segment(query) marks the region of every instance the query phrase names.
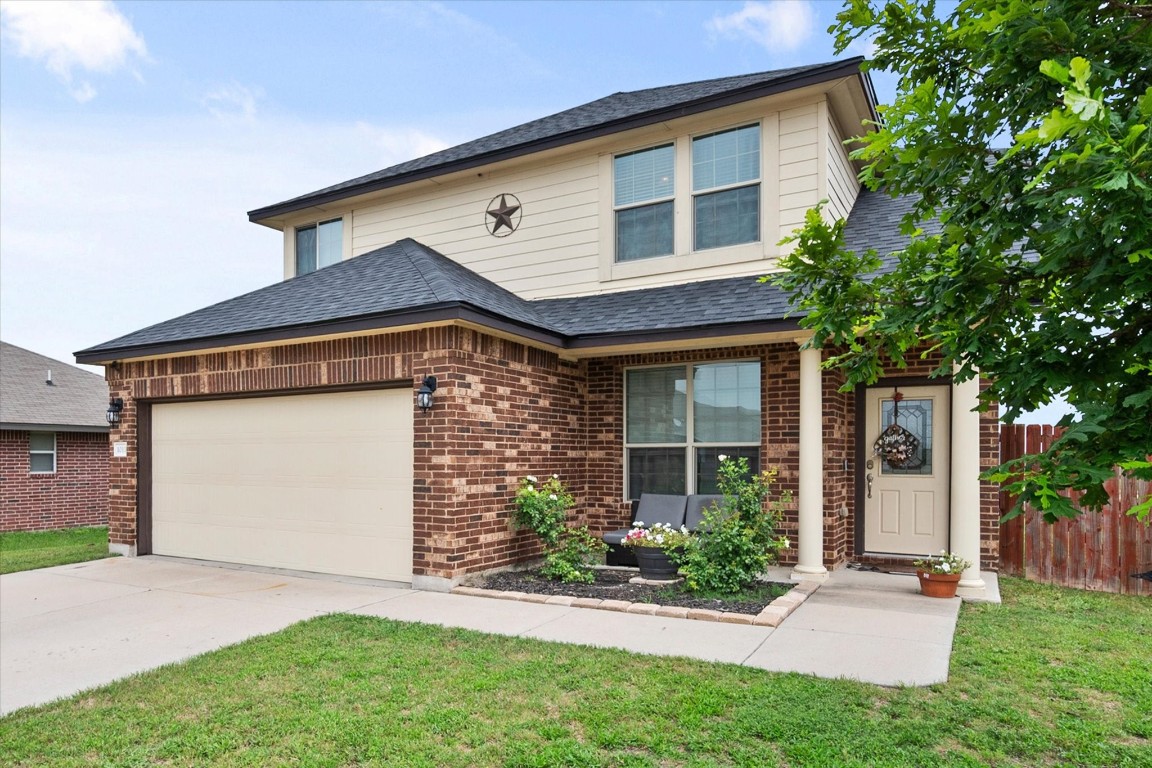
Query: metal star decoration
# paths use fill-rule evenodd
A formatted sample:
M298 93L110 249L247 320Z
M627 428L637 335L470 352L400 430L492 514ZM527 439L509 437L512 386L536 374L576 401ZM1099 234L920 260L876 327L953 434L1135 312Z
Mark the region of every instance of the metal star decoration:
M519 224L521 208L519 201L514 195L504 193L493 198L486 213L492 220L488 222L489 226L489 231L493 236L504 237L515 231ZM508 202L510 197L513 202ZM506 230L501 234L501 230Z

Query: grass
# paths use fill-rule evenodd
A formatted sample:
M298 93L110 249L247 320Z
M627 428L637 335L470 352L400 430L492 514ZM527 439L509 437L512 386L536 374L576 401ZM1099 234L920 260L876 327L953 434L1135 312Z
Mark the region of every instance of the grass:
M0 574L29 570L106 558L112 556L108 551L108 527L91 527L48 531L0 533Z
M964 606L957 635L950 683L923 689L890 689L678 659L658 658L346 615L331 615L39 708L21 710L0 720L0 752L8 766L200 766L426 766L430 768L569 766L671 767L738 766L1099 766L1142 768L1152 765L1152 605L1147 598L1086 593L1004 579L1004 606Z

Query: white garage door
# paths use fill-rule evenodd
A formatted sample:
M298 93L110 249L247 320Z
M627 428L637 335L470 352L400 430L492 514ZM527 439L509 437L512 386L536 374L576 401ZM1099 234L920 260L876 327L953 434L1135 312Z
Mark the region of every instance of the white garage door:
M408 389L158 404L152 407L152 551L159 554L409 582L412 578L412 477L413 455L412 407Z

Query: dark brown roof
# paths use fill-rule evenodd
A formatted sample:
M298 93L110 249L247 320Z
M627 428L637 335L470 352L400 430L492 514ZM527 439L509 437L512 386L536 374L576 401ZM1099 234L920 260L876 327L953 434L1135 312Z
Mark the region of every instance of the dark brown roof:
M388 188L413 181L490 163L747 101L780 92L854 75L864 78L864 86L872 100L870 80L859 70L863 57L846 60L613 94L595 101L378 171L337 184L279 203L250 211L249 220L257 221L356 195Z

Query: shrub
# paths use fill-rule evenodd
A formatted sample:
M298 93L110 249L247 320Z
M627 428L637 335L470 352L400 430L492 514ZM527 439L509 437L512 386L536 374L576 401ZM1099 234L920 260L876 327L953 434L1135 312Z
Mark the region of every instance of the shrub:
M541 483L533 475L521 479L515 498L515 519L518 526L532 530L540 538L544 551L544 562L541 571L546 577L564 582L576 582L591 583L594 579L590 566L607 551L606 545L590 533L587 527L569 527L566 520L568 511L576 502L556 474Z
M672 554L690 591L736 592L754 582L776 558L777 550L790 546L787 537L776 535L781 509L791 496L787 494L769 503L767 510L764 503L775 477L775 470L757 475L750 473L747 458L733 459L722 455L717 481L724 496L723 503L707 510L697 532L681 552Z

